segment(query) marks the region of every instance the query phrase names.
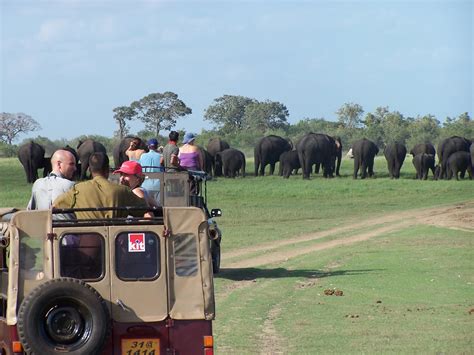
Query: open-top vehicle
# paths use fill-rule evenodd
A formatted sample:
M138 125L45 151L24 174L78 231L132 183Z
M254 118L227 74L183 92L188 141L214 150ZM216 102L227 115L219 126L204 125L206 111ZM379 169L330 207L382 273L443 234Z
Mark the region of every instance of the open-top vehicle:
M131 218L60 220L53 218L57 214L72 213L78 209L33 211L6 209L0 211L0 350L1 354L57 354L61 353L84 354L148 355L169 354L213 354L212 324L215 314L213 283L213 262L211 254L212 242L220 238L220 233L209 219L220 214L220 209L208 212L202 195L190 192L188 173L152 173L161 179L160 197L163 207L154 208L155 218Z
M194 206L202 209L208 218L210 247L211 249L213 268L215 274L219 272L220 268L221 254L220 244L222 239L222 234L216 223L215 218L221 216L221 209L213 209L209 210L207 204L207 183L210 179L209 175L201 171L185 171L169 172L144 172L145 178L143 185L149 193L153 195L158 203L162 206L171 207L187 207ZM118 175L111 175L112 180L118 180ZM156 167L144 167L144 170L151 169L156 169Z

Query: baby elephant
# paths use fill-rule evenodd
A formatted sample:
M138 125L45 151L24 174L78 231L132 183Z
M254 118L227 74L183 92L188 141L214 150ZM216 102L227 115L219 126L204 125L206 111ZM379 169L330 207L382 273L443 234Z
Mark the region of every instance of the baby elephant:
M457 181L459 179L458 173L460 175L463 179L467 170L470 179L472 179L473 173L472 169L471 156L469 152L463 151L458 151L451 154L447 161L447 176L450 180L454 175Z
M244 153L239 150L233 148L229 148L215 154L215 166L216 172L223 172L223 176L235 178L241 170L242 177L245 177L245 170L246 162Z
M421 153L416 155L415 155L412 161L414 166L415 166L416 172L416 179L425 180L427 180L429 170L431 169L432 172L435 177L435 156L432 154Z
M289 178L289 177L294 169L295 171L295 175L300 167L301 169L300 160L299 162L298 152L295 150L291 150L293 151L288 151L281 154L280 157L280 176L282 176L285 178Z

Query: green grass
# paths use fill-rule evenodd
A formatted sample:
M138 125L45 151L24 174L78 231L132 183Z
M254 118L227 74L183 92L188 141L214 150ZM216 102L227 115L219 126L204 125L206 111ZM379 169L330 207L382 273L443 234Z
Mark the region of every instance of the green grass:
M474 196L474 182L469 180L455 181L421 181L413 179L415 173L411 164L405 164L402 178L396 180L380 177L373 179L353 180L350 174L352 167L352 161L344 159L341 171L344 178L325 179L318 175L308 181L302 179L301 175L293 176L286 180L278 176L252 177L233 179L220 179L216 182L208 183L210 207L221 207L223 214L218 223L225 231L225 248L229 250L251 243L256 239L260 242L269 242L286 237L330 228L347 222L395 211L428 207L449 204L470 199ZM385 161L377 158L376 171L377 177L386 171Z
M307 255L271 268L247 270L251 285L240 289L218 302L218 315L215 327L217 342L224 352L252 353L252 349L258 348L266 317L272 309L277 309L277 317L273 324L277 334L288 353L296 354L323 353L470 353L473 348L474 323L469 311L474 305L472 286L474 282L473 247L473 233L452 231L431 227L421 227L391 234L366 242ZM236 276L227 277L217 278L217 295L223 293ZM342 297L324 295L324 289L335 289L345 292ZM336 263L336 268L327 266Z
M25 208L30 197L31 189L32 185L27 183L24 171L17 158L0 158L0 207L10 207Z

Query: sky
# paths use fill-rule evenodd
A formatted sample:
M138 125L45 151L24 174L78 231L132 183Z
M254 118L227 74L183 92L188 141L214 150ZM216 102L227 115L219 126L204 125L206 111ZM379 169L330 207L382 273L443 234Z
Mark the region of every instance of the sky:
M83 135L101 135L111 137L117 128L112 111L115 107L126 106L151 93L173 91L194 113L178 120L176 128L196 132L214 127L212 123L203 119L205 109L222 95L237 95L283 103L290 110L289 123L295 123L304 118L322 118L333 121L337 119L336 111L345 103L357 103L368 113L381 106L388 106L390 111L398 111L406 117L431 114L443 123L447 116L456 117L466 111L473 117L473 29L474 1L337 1L221 0L217 1L109 0L0 0L0 112L29 114L43 129L19 137L17 141L39 135L53 139L70 139ZM136 122L131 125L131 134L144 129L144 123Z

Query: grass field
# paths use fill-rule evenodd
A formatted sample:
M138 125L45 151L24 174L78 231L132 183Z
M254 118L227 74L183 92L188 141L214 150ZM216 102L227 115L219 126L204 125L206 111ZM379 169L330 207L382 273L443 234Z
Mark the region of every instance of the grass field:
M220 179L208 183L209 208L220 207L224 214L218 221L224 235L222 245L223 254L222 271L215 279L217 315L214 325L217 354L251 354L376 353L474 353L474 223L469 228L469 215L463 226L436 223L445 216L432 208L460 209L459 204L470 206L474 203L474 182L469 180L457 181L416 181L410 157L405 163L400 180L388 180L385 160L378 156L375 167L376 179L352 180L352 161L344 159L341 171L343 178L325 179L317 175L307 182L298 175L285 180L277 176ZM28 200L31 185L26 184L23 171L16 159L0 159L0 206L25 207ZM324 290L342 290L343 296L325 295ZM253 173L250 161L247 171Z

